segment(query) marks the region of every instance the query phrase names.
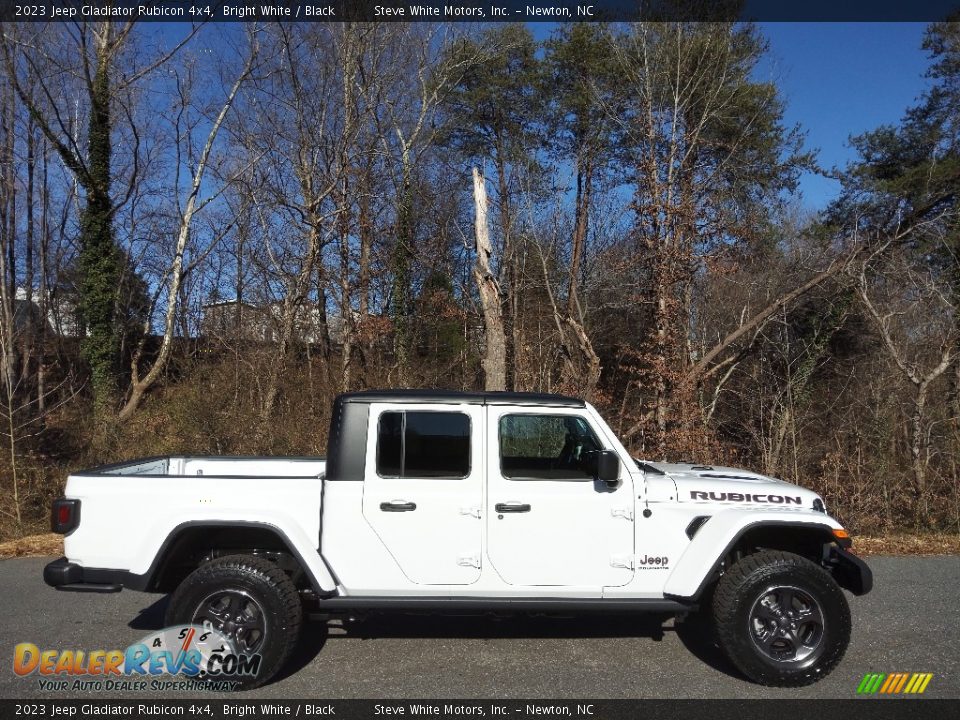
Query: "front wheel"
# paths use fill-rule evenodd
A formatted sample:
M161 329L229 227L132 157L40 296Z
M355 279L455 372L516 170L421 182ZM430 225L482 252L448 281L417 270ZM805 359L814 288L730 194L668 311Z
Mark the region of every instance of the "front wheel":
M233 555L216 559L195 570L178 586L171 597L166 616L167 625L194 625L215 630L229 640L236 652L259 660L247 667L251 672L222 679L237 681L244 690L257 687L269 681L285 664L297 642L302 622L302 606L295 586L285 572L270 561L248 555Z
M750 679L763 685L800 686L811 684L826 676L841 660L849 643L851 628L850 610L842 590L826 571L803 557L782 551L763 551L741 558L718 581L713 599L712 614L718 643L732 663Z

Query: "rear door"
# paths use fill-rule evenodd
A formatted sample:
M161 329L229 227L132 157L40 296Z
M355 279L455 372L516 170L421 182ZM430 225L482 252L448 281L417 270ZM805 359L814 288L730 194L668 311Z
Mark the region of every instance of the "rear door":
M483 431L483 405L416 405L403 407L371 403L363 500L363 515L407 577L417 584L471 584L480 577L482 530L480 519L485 461L481 453Z
M512 585L573 586L599 592L605 587L625 585L633 578L634 530L633 516L634 500L631 476L622 466L619 483L613 488L595 478L595 457L598 450L610 449L591 423L588 414L581 409L555 408L517 408L488 406L488 436L487 553L492 566L504 581Z

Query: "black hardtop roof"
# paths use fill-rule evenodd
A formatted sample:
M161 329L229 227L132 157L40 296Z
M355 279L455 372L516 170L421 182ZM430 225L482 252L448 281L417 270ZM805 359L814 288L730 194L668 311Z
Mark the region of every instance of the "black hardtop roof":
M400 389L398 390L369 390L345 393L337 397L338 401L353 403L403 402L408 403L457 403L491 405L521 405L585 408L585 402L581 399L556 394L540 393L488 391L476 392L469 392L445 390L417 389Z

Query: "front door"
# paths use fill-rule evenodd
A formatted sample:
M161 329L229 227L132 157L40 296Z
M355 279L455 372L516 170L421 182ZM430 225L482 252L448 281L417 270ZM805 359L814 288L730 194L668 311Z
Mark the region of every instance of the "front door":
M482 532L481 509L485 463L481 452L483 432L483 405L422 405L400 409L391 405L371 404L363 497L363 515L404 573L412 582L420 584L471 584L480 577Z
M620 481L614 488L595 478L596 452L608 448L583 410L566 408L534 409L488 406L487 434L488 440L487 460L489 480L487 506L488 556L492 566L504 581L512 585L539 586L574 586L598 592L605 586L621 586L633 578L634 529L633 524L634 497L630 474L622 467Z

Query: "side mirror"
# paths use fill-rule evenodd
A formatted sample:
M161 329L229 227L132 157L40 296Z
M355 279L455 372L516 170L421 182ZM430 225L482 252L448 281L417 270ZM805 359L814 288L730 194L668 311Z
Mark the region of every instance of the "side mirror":
M618 455L613 450L605 450L597 453L597 478L605 482L609 485L616 485L619 480L620 470L620 461Z

